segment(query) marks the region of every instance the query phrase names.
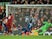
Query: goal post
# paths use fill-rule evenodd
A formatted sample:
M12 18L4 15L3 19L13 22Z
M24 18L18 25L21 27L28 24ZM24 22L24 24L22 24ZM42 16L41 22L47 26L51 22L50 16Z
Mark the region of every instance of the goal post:
M39 5L37 4L37 5L30 5L28 4L26 5L24 4L24 5L16 5L16 4L14 5L14 4L8 4L8 5L6 5L6 17L8 17L8 15L11 13L14 15L14 19L15 19L16 23L14 22L17 27L19 23L23 27L25 26L25 27L28 26L29 23L32 21L32 24L31 24L32 26L38 26L39 24L38 22L40 22L40 19L42 21L44 20L44 16L46 20L50 20L48 18L51 18L51 14L52 14L52 5L51 4L49 5L49 4L45 4L45 5L44 4L43 5ZM48 13L51 13L51 14ZM47 35L47 32L46 32ZM46 14L46 15L45 14ZM48 15L47 14L48 14ZM48 16L49 15L49 16ZM50 17L49 17L50 16ZM41 25L41 24L40 24ZM39 28L39 27L38 28ZM52 33L51 33L52 34ZM44 35L45 35L45 34Z

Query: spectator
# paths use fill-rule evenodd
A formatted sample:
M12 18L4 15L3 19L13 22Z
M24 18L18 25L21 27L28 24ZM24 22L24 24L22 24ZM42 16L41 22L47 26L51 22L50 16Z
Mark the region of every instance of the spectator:
M26 0L24 3L24 4L28 4L28 1Z
M21 1L19 0L17 0L17 4L21 4Z

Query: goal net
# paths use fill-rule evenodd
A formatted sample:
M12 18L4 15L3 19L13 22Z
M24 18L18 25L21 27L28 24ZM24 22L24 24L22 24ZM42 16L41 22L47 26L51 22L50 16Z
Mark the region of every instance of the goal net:
M16 21L16 27L19 23L21 26L25 26L27 22L28 23L29 23L31 19L34 24L35 25L37 21L35 21L44 17L48 20L47 16L45 16L45 14L48 15L46 14L51 13L52 9L52 5L12 5L8 4L10 5L6 5L6 18L11 12L14 16ZM50 18L51 18L51 17L50 16ZM35 18L37 19L34 19Z

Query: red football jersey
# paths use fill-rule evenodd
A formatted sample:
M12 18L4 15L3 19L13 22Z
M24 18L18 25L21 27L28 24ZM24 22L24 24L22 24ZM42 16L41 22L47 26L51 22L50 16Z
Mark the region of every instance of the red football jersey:
M2 29L2 25L0 23L0 32Z
M9 15L8 20L6 26L7 24L7 26L9 30L12 26L13 20L14 20L14 16L13 15Z

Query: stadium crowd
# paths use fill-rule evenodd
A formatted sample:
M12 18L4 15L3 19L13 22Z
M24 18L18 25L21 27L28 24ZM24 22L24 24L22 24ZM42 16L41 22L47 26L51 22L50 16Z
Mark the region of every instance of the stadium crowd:
M38 35L38 32L35 32L36 30L43 26L44 24L43 23L44 21L47 21L49 22L52 23L52 7L49 8L48 6L47 8L31 8L29 9L29 8L25 8L24 10L23 8L15 8L15 10L11 7L12 9L10 10L10 8L9 8L9 12L8 13L10 13L8 17L6 17L6 12L5 12L5 9L0 8L0 33L3 33L4 32L4 34L8 34L8 33L11 34L11 33L15 35L18 34L21 35L22 34L22 35L25 35L26 34L26 35L29 35L29 34L32 35L31 33L33 32L35 32L34 35ZM52 4L52 0L15 0L10 2L10 4ZM52 27L49 27L47 31L51 32L52 31ZM14 14L14 13L16 13ZM13 14L12 14L13 13ZM35 31L34 31L35 30Z
M12 3L10 4L52 4L52 0L14 0L10 2Z

